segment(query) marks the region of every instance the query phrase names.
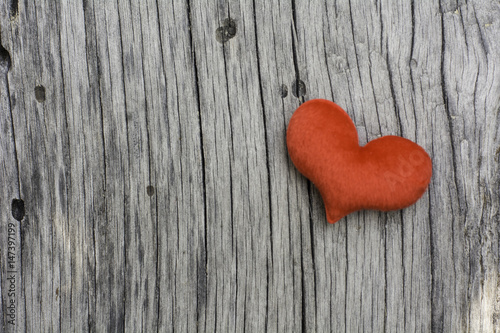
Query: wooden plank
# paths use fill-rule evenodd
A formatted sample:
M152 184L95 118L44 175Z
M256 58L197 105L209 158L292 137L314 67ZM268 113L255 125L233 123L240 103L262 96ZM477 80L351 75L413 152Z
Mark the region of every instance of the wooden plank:
M0 184L10 184L0 187L0 222L0 246L0 271L0 317L2 321L0 325L0 331L5 332L8 326L20 325L18 308L22 299L20 295L21 286L20 273L21 269L20 264L21 253L20 248L20 228L18 219L23 220L23 207L19 207L19 214L15 214L14 200L19 200L19 175L12 118L8 74L11 64L11 58L7 50L3 47L0 28L0 143L0 155L1 159L0 176Z
M268 285L268 253L270 238L268 164L265 145L266 141L264 116L260 94L259 78L255 72L257 67L255 31L252 5L249 1L241 5L221 3L217 6L210 2L193 2L190 7L192 35L196 59L204 155L207 215L207 281L206 330L237 330L264 331L266 324ZM217 29L230 19L236 22L236 37L222 44L213 37Z
M18 286L20 297L17 302L15 331L49 330L55 326L69 327L72 321L61 321L61 315L71 319L70 312L79 313L79 320L86 318L80 310L87 307L81 298L84 280L74 272L83 270L76 252L77 247L72 247L71 240L82 239L83 235L74 227L80 223L69 224L69 215L73 213L74 221L81 220L84 206L76 205L80 211L70 209L66 190L74 191L80 199L82 191L76 185L70 186L70 175L67 168L70 154L64 104L60 63L58 35L55 24L56 16L48 15L54 8L47 8L47 3L39 3L35 6L25 7L17 2L17 8L6 3L2 9L2 36L2 42L6 42L12 61L8 77L12 121L19 172L19 197L24 200L26 215L20 224L20 235L18 239L20 251ZM74 144L71 153L75 155L78 144ZM78 326L78 320L74 315L73 322ZM16 183L6 182L10 187ZM67 297L73 293L74 299Z
M96 0L62 2L43 0L30 5L11 0L0 3L0 185L0 256L1 331L405 331L500 332L499 261L500 41L500 10L493 0L449 1L278 1L110 1ZM285 134L290 115L303 100L329 98L345 108L358 128L361 144L385 134L402 135L422 145L433 158L433 176L429 190L415 205L401 211L385 213L369 211L355 213L333 225L327 224L321 198L315 187L296 171L286 153ZM16 265L15 297L9 297L9 229L14 224ZM12 298L16 305L16 325L10 325L7 306ZM21 218L20 200L24 199L25 215Z
M85 39L80 45L85 48L89 66L98 78L91 83L100 104L92 111L101 119L99 138L101 145L97 150L100 154L103 192L99 200L100 218L95 221L93 243L95 256L93 269L94 295L90 307L95 312L89 316L91 320L89 324L94 330L122 331L125 325L125 309L123 305L125 301L125 251L124 247L125 223L130 223L130 210L128 212L130 196L129 190L128 147L126 123L126 114L123 81L124 71L120 61L120 56L111 50L120 50L120 38L108 38L108 36L119 36L119 29L116 14L112 15L104 22L103 16L109 11L116 13L116 3L110 3L109 8L101 8L99 3L88 1L81 9L80 13L85 21Z
M295 69L292 24L293 9L292 2L286 1L282 2L256 1L255 5L256 53L258 63L262 105L265 116L267 154L269 173L271 215L270 220L271 231L270 238L268 301L268 331L299 331L303 329L310 330L314 328L314 296L313 259L311 249L311 224L307 183L292 166L288 156L284 152L286 127L294 109L300 104L293 89L297 76Z
M151 158L157 186L157 227L159 235L158 262L158 276L159 320L158 327L160 331L194 331L203 325L203 312L206 302L206 281L207 277L206 250L206 211L204 192L203 145L201 134L199 103L196 88L196 77L190 31L189 8L185 2L158 2L157 15L158 26L146 41L154 50L155 36L159 36L160 50L149 52L150 66L146 71L151 74L160 69L159 76L162 83L156 84L153 80L149 87L151 103L161 96L161 104L157 107L150 107L151 121ZM155 56L160 66L155 65ZM150 4L155 12L153 0Z
M453 225L452 254L449 274L454 273L452 283L445 283L443 295L435 295L436 304L442 305L443 309L440 313L445 324L450 316L446 311L450 300L455 294L457 299L451 317L457 317L462 313L467 313L467 319L459 318L465 327L472 330L499 331L498 321L489 318L496 318L499 307L498 298L498 223L500 219L499 210L498 145L500 98L500 80L498 76L498 64L500 64L500 45L490 22L498 22L499 7L491 3L474 2L457 8L444 3L443 8L443 39L445 43L445 50L442 62L442 71L444 79L443 91L447 96L445 101L451 129L449 134L453 145L454 175L458 205L451 213L461 216ZM469 260L461 260L462 256Z

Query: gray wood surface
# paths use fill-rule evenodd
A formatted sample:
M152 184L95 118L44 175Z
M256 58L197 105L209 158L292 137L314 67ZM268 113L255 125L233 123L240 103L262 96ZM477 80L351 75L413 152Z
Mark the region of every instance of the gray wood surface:
M11 332L195 332L275 332L500 332L500 269L499 265L500 179L500 6L497 0L371 0L301 1L111 0L28 1L3 0L0 9L0 331ZM287 155L285 140L286 125L299 102L315 98L331 99L346 109L358 128L361 144L385 134L403 135L426 148L433 161L433 175L428 192L412 207L394 212L361 211L350 215L332 226L327 223L321 198L315 187L297 172Z

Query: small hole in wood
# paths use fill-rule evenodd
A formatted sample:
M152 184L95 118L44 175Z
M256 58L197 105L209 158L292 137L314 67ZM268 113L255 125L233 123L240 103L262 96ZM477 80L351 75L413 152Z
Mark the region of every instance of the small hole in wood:
M21 199L13 199L11 205L11 211L12 215L16 220L20 221L24 218L25 214L25 208L24 201Z
M281 87L280 92L281 90L281 97L283 98L287 97L288 93L288 87L284 84L282 84Z
M35 97L37 101L41 103L45 101L46 97L46 93L45 88L44 86L36 86L35 89Z
M9 52L0 44L0 72L7 72L10 68L11 64L11 60Z
M18 0L11 0L10 7L10 13L11 19L15 19L18 15L19 9L19 5Z
M292 92L295 97L299 98L305 96L306 92L306 86L305 84L302 80L298 79L297 79L293 82L292 87Z
M152 185L148 185L150 186L147 186L146 191L147 189L147 193L150 197L151 196L154 194L155 190L153 186Z

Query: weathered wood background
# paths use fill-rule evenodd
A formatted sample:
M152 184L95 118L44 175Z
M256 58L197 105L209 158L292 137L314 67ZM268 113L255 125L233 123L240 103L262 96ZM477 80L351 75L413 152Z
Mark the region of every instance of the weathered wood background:
M1 0L0 5L0 208L1 331L54 332L274 331L347 332L487 332L500 331L499 211L500 205L500 3L496 0L371 0L252 1L160 0L43 0L35 1ZM326 222L323 204L316 188L297 172L287 156L284 133L292 113L303 99L330 98L346 109L357 126L362 144L381 135L394 134L414 140L425 148L433 159L433 177L428 191L417 204L405 210L387 213L364 211L350 215L332 226Z

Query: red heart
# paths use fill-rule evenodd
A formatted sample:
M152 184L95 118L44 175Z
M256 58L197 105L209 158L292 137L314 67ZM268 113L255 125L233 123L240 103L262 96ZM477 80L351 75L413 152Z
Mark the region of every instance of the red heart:
M357 131L348 114L340 107L331 101L316 99L302 104L292 116L287 131L287 145L289 154L296 167L302 174L313 182L319 190L325 204L328 223L333 223L352 212L363 209L373 209L385 211L402 209L416 202L424 193L430 181L432 173L432 164L429 156L422 147L407 139L395 136L384 136L371 141L363 147L359 147Z

